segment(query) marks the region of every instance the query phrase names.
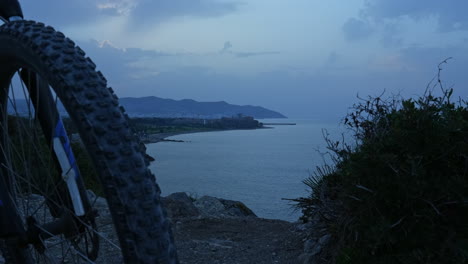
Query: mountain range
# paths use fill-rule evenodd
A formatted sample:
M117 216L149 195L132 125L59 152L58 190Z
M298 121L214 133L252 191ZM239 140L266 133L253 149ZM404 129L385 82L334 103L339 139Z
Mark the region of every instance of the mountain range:
M251 116L258 119L267 118L285 118L287 117L278 112L258 106L245 105L243 106L230 104L224 101L216 102L199 102L189 99L177 100L160 98L153 96L136 98L130 97L120 98L119 100L122 106L123 106L130 117L174 117L197 118L205 118L209 119L216 118L237 116L240 114L246 116Z
M127 114L131 117L148 117L177 118L181 117L186 118L196 118L213 119L225 117L231 117L241 115L253 117L257 119L268 118L287 118L279 112L274 111L258 106L245 105L243 106L230 104L223 101L217 102L199 102L189 99L179 100L167 99L151 96L138 98L128 97L119 99L120 104L126 109ZM17 113L27 115L30 110L25 99L17 99L15 106ZM59 112L63 115L67 115L63 105L59 102L58 106ZM12 104L8 103L8 112L14 113Z

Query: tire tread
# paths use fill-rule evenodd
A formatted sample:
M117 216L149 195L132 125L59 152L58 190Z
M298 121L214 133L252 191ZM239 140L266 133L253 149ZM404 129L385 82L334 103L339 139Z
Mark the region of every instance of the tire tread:
M112 214L122 249L125 262L130 263L178 263L172 234L168 224L166 214L160 203L160 190L156 183L154 175L145 166L145 157L138 140L132 136L123 107L119 107L117 98L112 89L107 87L106 80L100 71L96 72L96 65L89 57L85 57L85 52L63 34L44 24L31 21L17 21L0 26L0 37L7 38L33 53L34 60L28 61L44 75L52 86L76 125L89 153L95 162L95 166L102 175L100 179Z

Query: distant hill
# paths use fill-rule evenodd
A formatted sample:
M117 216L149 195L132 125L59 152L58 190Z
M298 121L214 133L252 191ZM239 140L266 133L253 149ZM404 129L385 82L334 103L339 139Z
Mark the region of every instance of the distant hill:
M280 113L258 106L252 106L248 105L242 106L230 104L223 101L219 102L199 102L189 99L179 100L165 99L152 96L138 98L128 97L119 99L121 105L123 105L128 115L132 117L165 117L172 118L176 117L195 118L202 118L211 119L236 116L240 114L253 117L257 119L268 118L287 118ZM16 104L16 111L21 115L27 115L29 110L25 99L17 99ZM59 113L66 114L62 105L59 102ZM8 103L8 109L10 113L14 112L12 106Z
M280 113L258 106L254 106L248 105L242 106L230 104L223 101L219 102L199 102L189 99L179 100L167 99L151 96L149 97L134 98L132 97L120 98L120 102L124 107L129 115L133 117L179 117L202 118L212 118L231 117L240 114L257 118L287 118Z

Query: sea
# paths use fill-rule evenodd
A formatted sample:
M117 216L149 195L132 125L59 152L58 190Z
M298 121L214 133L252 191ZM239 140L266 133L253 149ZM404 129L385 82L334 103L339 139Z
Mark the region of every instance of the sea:
M183 134L170 137L169 139L183 140L185 142L160 142L147 145L147 152L156 159L150 166L162 190L163 197L175 192L185 192L197 199L205 195L244 202L259 217L271 219L279 219L293 222L298 220L301 215L300 210L295 209L294 204L290 199L308 196L310 191L302 181L313 175L316 167L329 162L324 135L328 133L332 139L340 140L344 128L337 123L325 123L302 119L267 119L259 121L266 123L293 123L297 125L271 125L267 128L248 130L236 130Z

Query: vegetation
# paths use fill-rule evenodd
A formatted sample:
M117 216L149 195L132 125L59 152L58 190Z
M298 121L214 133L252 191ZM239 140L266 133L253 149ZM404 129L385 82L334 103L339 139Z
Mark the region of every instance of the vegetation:
M33 192L39 194L44 195L59 182L61 182L60 170L49 145L46 140L38 121L11 115L8 118L8 133L11 146L11 150L10 154L11 164L18 175L29 175L26 177L19 177L19 183L24 190L28 190L28 184L35 184L36 186ZM81 142L71 142L71 146L86 189L91 189L98 195L103 195L98 176L90 157ZM62 118L70 139L72 134L77 133L76 129L69 118Z
M251 117L239 115L239 116L231 118L211 119L183 118L134 118L130 119L130 123L136 133L143 134L168 133L177 133L197 130L198 131L226 130L229 129L253 129L262 127L261 123Z
M88 153L82 145L75 141L72 145L73 153L77 162L78 167L86 188L92 190L96 195L101 196L105 196L100 182L98 173L97 173L93 163L92 162L91 158Z
M418 99L403 99L397 96L383 101L381 97L370 98L354 106L353 112L345 118L344 123L354 134L355 143L337 142L327 138L328 147L333 155L334 164L319 167L315 174L303 182L311 188L310 196L294 199L303 212L303 220L317 217L325 223L333 238L327 259L332 263L348 264L355 263L468 263L468 103L463 100L452 101L452 89L444 89L440 79ZM436 88L443 91L435 96Z

